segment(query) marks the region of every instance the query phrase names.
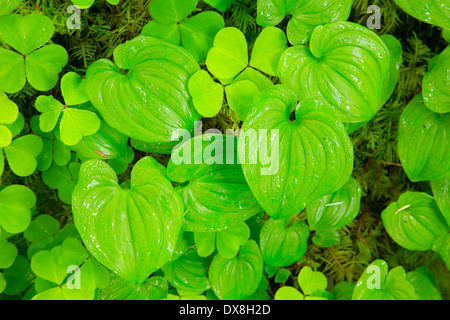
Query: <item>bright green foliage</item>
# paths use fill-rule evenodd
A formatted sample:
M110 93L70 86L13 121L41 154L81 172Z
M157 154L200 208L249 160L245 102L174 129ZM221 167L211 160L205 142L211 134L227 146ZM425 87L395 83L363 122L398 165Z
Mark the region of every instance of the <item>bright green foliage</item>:
M147 24L142 31L142 35L147 36L161 38L181 46L190 51L197 61L203 62L206 58L207 53L212 46L214 38L218 31L224 28L224 21L221 15L212 11L207 11L187 18L194 10L197 6L198 0L155 0L151 2L149 9L151 15L154 20Z
M354 178L350 177L347 183L342 188L335 192L327 195L313 202L306 207L309 226L311 230L336 230L342 228L353 220L359 212L362 191L360 185Z
M420 93L412 99L402 114L400 120L398 136L398 154L404 169L410 180L414 182L421 181L429 181L443 179L450 175L450 144L447 143L450 135L450 113L444 114L439 114L431 111L425 106L423 98Z
M450 226L450 176L444 179L432 181L431 184L432 190L437 204L448 225Z
M336 0L329 1L323 0L258 0L258 15L257 20L258 24L265 27L270 26L274 26L278 24L288 15L292 15L287 27L287 35L292 45L304 44L308 42L315 27L335 21L346 21L350 15L352 0L346 0L342 1Z
M230 135L206 134L192 138L173 150L167 169L169 179L180 184L186 184L177 189L183 199L186 210L184 217L185 229L189 231L219 231L237 224L262 211L246 182L241 166L237 162L237 138Z
M10 243L6 240L1 240L0 243L0 252L2 253L0 256L0 269L6 269L10 267L14 263L16 256L17 258L18 251L15 245L11 243Z
M372 31L362 26L349 22L336 22L315 28L308 47L303 45L292 47L285 51L280 61L278 72L281 82L296 92L299 99L323 97L334 107L344 122L348 123L363 122L372 119L385 102L385 92L384 84L388 79L391 63L390 53L384 42Z
M205 0L203 1L213 7L222 12L226 11L236 0Z
M10 14L0 18L0 39L18 52L0 48L0 68L2 71L0 74L0 90L9 93L14 93L19 91L25 86L26 80L36 89L42 91L46 91L51 89L56 85L59 74L68 61L68 55L65 49L59 45L51 44L43 47L51 38L54 32L54 27L52 21L47 17L35 14L24 16L16 14Z
M188 295L195 295L200 294L209 289L210 287L209 281L207 277L209 268L209 258L200 257L196 250L191 250L174 261L170 262L163 267L164 276L167 281L176 288L178 293L183 296Z
M266 264L271 266L282 267L286 267L291 265L301 259L304 255L306 251L309 234L309 227L302 221L296 221L290 224L290 217L285 217L287 218L277 220L269 219L262 227L260 235L260 248Z
M19 233L26 230L31 220L31 210L34 206L36 202L36 197L33 191L24 186L18 185L11 185L0 191L0 226L9 233Z
M413 285L408 280L403 267L396 267L389 271L387 263L383 260L378 259L368 266L356 284L352 298L354 300L415 300L415 291Z
M31 242L35 242L43 239L56 233L60 229L60 225L58 221L52 217L48 215L43 214L36 217L30 224L28 228L24 231L24 236L27 240Z
M132 138L148 143L161 145L176 140L179 135L178 129L185 129L189 131L193 129L194 121L200 119L193 106L187 90L187 81L199 68L193 57L184 49L159 39L141 36L117 47L114 52L115 64L108 60L100 60L90 66L87 71L87 91L93 105L110 126ZM127 75L122 74L120 69L129 71ZM132 111L127 110L132 105ZM134 86L139 82L139 87Z
M417 301L418 300L442 300L442 299L432 280L428 276L429 270L424 269L420 268L416 270L406 274L406 280L412 284L414 288Z
M308 204L320 197L340 189L349 179L353 165L353 148L341 122L336 119L336 115L326 102L320 99L307 99L298 103L295 93L282 86L277 86L261 93L258 97L242 128L244 133L252 129L259 133L261 129L267 130L267 135L255 137L241 135L239 145L239 156L245 176L253 193L260 204L272 218L277 219L293 215L304 209ZM279 145L271 143L271 138L279 135ZM258 145L255 142L257 138L265 142ZM290 120L291 115L295 112L295 121ZM279 162L270 160L269 155L275 160L279 157ZM310 188L299 188L306 183Z
M30 264L26 258L18 254L12 266L4 271L3 277L6 283L6 288L3 292L3 294L12 296L16 295L20 293L25 289L30 286L32 280L28 277L31 271Z
M445 264L448 269L450 266L450 233L443 233L434 241L432 250L438 254L441 257Z
M151 277L143 283L139 285L134 285L127 282L116 275L112 275L110 283L106 288L99 290L98 296L97 300L157 300L166 299L168 292L168 285L167 280L159 276Z
M10 145L9 145L3 149L5 153L9 165L12 171L18 176L25 177L33 174L37 167L37 158L41 152L43 148L43 142L41 138L35 135L26 135L13 140Z
M2 0L1 5L0 12L0 16L10 13L12 10L20 4L21 0Z
M197 111L204 117L213 117L218 114L222 107L224 96L224 89L222 85L214 81L207 71L201 70L194 74L191 78L189 82L189 92L193 99L193 103Z
M142 284L150 274L163 266L168 260L172 254L180 232L183 212L183 203L165 175L165 169L150 156L142 159L135 165L131 174L130 185L120 186L115 173L111 167L99 160L89 160L82 165L80 172L79 181L74 191L72 205L75 223L86 246L93 256L102 264L132 284Z
M95 0L72 0L72 3L82 9L86 9L91 7L94 3ZM105 0L110 4L115 5L119 4L120 0Z
M75 187L78 181L78 177L81 165L81 164L76 162L72 162L65 166L61 166L54 164L46 171L42 173L42 178L44 182L49 188L58 190L58 198L63 202L69 205L72 203L72 194Z
M399 245L410 250L426 251L431 249L436 238L447 233L450 230L433 197L423 193L415 192L406 192L400 196L397 202L389 205L382 213L382 219L387 232Z
M237 300L247 298L257 291L263 272L263 259L257 244L254 240L250 240L241 247L238 255L231 259L227 259L219 254L215 255L211 263L209 273L209 278L213 291L218 298L228 300Z
M338 244L340 240L340 236L338 231L335 229L326 229L324 230L317 230L312 238L312 242L317 246L323 248L331 247L332 246Z
M429 69L423 80L423 96L425 104L430 110L439 113L446 113L450 112L450 88L448 74L450 67L450 45L443 52L432 59L429 66Z
M410 1L406 0L394 0L402 9L415 18L425 22L439 26L445 28L450 29L450 7L446 1L440 0L430 0L426 1L420 0L414 0Z
M0 148L7 146L11 143L12 135L8 127L3 126L2 124L11 124L15 122L19 114L19 111L17 105L9 99L4 93L0 92Z

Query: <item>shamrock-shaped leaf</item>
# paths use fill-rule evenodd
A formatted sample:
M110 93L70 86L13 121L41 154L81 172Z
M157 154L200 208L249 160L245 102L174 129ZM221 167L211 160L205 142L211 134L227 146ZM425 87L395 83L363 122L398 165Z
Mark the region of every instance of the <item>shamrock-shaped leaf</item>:
M7 285L6 280L4 278L3 274L0 273L0 294L4 291Z
M419 20L435 25L445 28L450 29L450 13L448 4L444 1L434 0L429 1L417 0L407 1L409 0L395 0L396 3L405 11L410 15Z
M169 162L167 172L170 179L178 183L187 184L177 190L184 200L186 211L184 218L185 227L187 231L219 231L237 224L262 211L245 180L241 166L237 161L237 138L231 135L205 134L191 139L175 149Z
M284 33L281 29L273 27L269 27L262 30L253 47L252 54L250 62L250 66L260 70L272 76L277 76L278 63L283 52L288 48L286 35Z
M447 233L450 230L433 197L423 193L417 192L405 192L399 198L397 202L391 204L383 211L381 216L387 232L393 240L403 247L409 250L425 251L431 249L436 238Z
M276 86L260 93L244 123L239 141L239 157L247 181L259 203L272 218L277 219L290 216L299 212L304 209L306 205L317 199L340 189L349 179L353 166L353 148L348 136L345 132L342 122L338 121L332 108L320 99L305 99L298 104L296 94L283 86ZM290 120L291 115L295 110L295 121Z
M8 163L12 171L18 176L25 177L33 174L37 167L37 158L41 152L43 148L43 142L41 138L35 135L25 135L27 136L20 137L12 141L10 145L4 148L4 152L5 152Z
M134 285L127 282L123 279L116 275L113 275L108 286L98 291L98 300L158 300L165 299L168 294L168 290L169 286L167 280L161 277L157 276L152 277L139 285Z
M59 74L68 61L68 55L65 49L58 45L51 44L40 48L50 40L54 31L54 27L52 21L45 16L33 14L25 16L14 14L10 14L0 18L0 38L7 44L17 51L16 52L4 49L0 49L0 69L4 70L0 74L0 90L10 93L14 93L20 91L24 86L27 80L36 90L45 91L52 89L56 85Z
M257 23L265 27L278 25L287 15L292 15L287 27L287 32L290 43L294 45L301 44L308 42L315 27L334 21L346 21L350 15L352 4L352 0L333 0L329 1L325 0L258 0L258 10Z
M226 11L236 0L204 0L204 2L208 4L214 8L222 12Z
M240 120L245 120L255 98L259 92L258 88L252 81L246 80L236 81L232 83L225 88L227 99L228 104L231 109L236 112Z
M333 291L333 295L335 296L335 300L352 300L352 297L355 286L355 283L351 283L346 281L344 281L337 284L336 285Z
M281 58L279 66L279 73L282 83L296 92L300 98L316 98L321 96L327 100L332 107L336 109L343 121L347 123L363 122L372 119L385 102L386 91L384 85L388 78L391 65L390 53L384 42L372 31L360 25L349 22L335 22L314 28L309 47L302 45L292 47L285 51Z
M300 291L293 287L289 286L284 286L280 288L279 288L275 294L274 300L304 300L304 296L303 295Z
M290 217L285 217L287 218L276 220L270 219L264 224L260 234L260 246L262 254L267 265L279 267L284 267L289 266L301 259L305 255L309 234L309 230L307 225L302 221L296 221L290 224Z
M263 260L257 244L254 240L250 240L241 247L238 256L231 259L225 258L219 254L214 257L211 263L209 273L209 278L213 291L218 298L224 300L237 300L244 299L256 292L260 283L263 272Z
M432 59L429 65L429 70L425 75L423 81L423 96L425 104L431 111L442 113L446 113L450 112L450 89L448 75L450 68L450 46L448 46L442 53Z
M340 229L352 221L356 217L359 212L362 191L360 185L354 178L350 177L347 183L342 188L335 192L318 199L306 207L309 226L311 230L319 230Z
M107 60L101 60L89 66L86 74L88 95L93 105L109 125L120 132L130 137L146 143L153 144L154 152L162 152L170 153L173 145L169 148L165 146L180 137L180 132L185 130L189 131L193 130L194 122L200 118L192 104L192 100L187 91L188 79L200 69L194 58L184 49L162 40L154 38L140 36L117 47L114 52L115 61L118 66ZM130 70L127 75L122 74L119 68Z
M447 177L450 173L450 144L448 144L448 138L450 135L450 113L445 114L441 114L430 111L425 105L421 94L419 94L412 99L403 112L400 119L398 137L398 152L403 168L411 181L415 182L420 181L428 181L439 180Z
M30 264L26 258L18 254L12 266L4 271L4 279L7 284L6 288L3 292L3 294L13 296L19 294L31 285L31 280L28 276L31 271Z
M200 257L196 250L190 250L179 258L165 265L163 268L165 278L171 285L175 287L180 295L186 295L186 293L193 295L200 294L209 289L210 287L209 281L207 277L209 266L209 258Z
M197 6L198 0L155 0L151 2L149 9L153 19L150 23L146 25L142 31L142 35L147 36L161 38L182 46L192 53L196 60L201 62L205 61L207 54L213 43L213 40L218 31L224 28L224 20L217 12L207 11L186 19L194 10Z
M73 190L78 181L78 176L80 169L81 164L76 162L72 162L65 166L61 166L54 164L47 170L42 173L42 177L45 184L46 184L52 189L58 189L58 198L63 202L70 205L72 202L72 196Z
M189 83L189 91L193 99L193 103L197 111L204 117L213 117L217 115L222 107L224 96L224 89L222 85L214 81L207 71L200 70L190 78Z
M58 221L49 215L42 214L36 217L30 224L28 228L24 231L24 236L27 240L31 242L35 242L41 240L54 234L58 231L60 226Z
M439 180L431 181L431 185L434 197L438 206L448 225L450 226L450 176L446 178Z
M144 157L134 167L131 174L131 183L123 188L119 185L117 177L113 169L101 160L89 160L81 166L79 181L74 191L72 201L72 207L75 223L86 246L93 256L102 264L119 275L132 284L139 284L144 282L150 274L163 266L173 253L179 236L184 211L182 201L165 175L165 169L151 157Z
M399 266L389 271L387 263L383 260L378 259L368 266L356 284L353 294L352 300L415 300L415 293L413 285L407 280L404 268Z
M11 185L0 191L0 226L8 232L13 233L19 233L26 230L31 220L31 210L34 206L36 202L36 197L33 191L26 187L21 185Z
M15 103L8 99L5 93L0 91L0 149L10 144L12 139L12 135L8 127L1 125L4 124L11 124L15 122L18 117L19 113L18 107Z
M6 240L0 240L0 253L1 251L0 260L0 269L6 269L10 267L14 262L17 256L18 252L17 248L14 244L10 243Z

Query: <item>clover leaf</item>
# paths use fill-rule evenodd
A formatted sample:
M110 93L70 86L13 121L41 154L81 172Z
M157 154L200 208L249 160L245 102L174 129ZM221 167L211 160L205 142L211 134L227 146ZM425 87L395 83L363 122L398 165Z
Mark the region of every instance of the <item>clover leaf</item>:
M181 46L190 51L197 61L201 62L205 61L207 54L213 43L213 40L218 31L224 28L224 21L221 15L212 11L206 11L188 18L187 17L194 11L197 6L198 0L153 0L150 5L149 10L153 20L143 28L141 35L155 37L164 39Z
M11 131L6 127L1 124L11 124L15 122L18 117L19 113L18 107L13 101L9 100L6 94L0 91L0 148L6 147L11 143L12 137Z
M13 233L19 233L26 230L31 220L31 210L35 205L36 201L36 197L33 191L26 187L21 185L11 185L0 191L0 226L8 232Z
M72 202L72 194L75 187L78 181L78 177L81 165L80 163L76 162L72 162L65 166L60 166L56 164L52 164L52 165L49 169L42 173L42 178L45 184L52 189L58 189L58 198L66 204L70 205Z
M19 176L24 177L28 176L34 173L37 167L37 158L40 154L43 148L43 143L41 138L35 135L27 135L14 139L11 144L3 149L5 153L9 165L12 172ZM0 148L0 156L2 152Z
M59 230L60 226L59 222L51 216L43 214L38 216L33 220L25 231L24 234L25 239L31 242L36 242L53 235Z
M18 6L21 2L21 0L4 0L6 1L2 1L2 6L0 9L0 16L5 15L9 13Z
M289 40L292 45L304 44L308 42L315 27L328 23L336 21L343 21L349 18L353 0L334 0L330 1L324 0L258 0L258 10L257 23L263 27L274 26L278 25L286 16L291 15L287 28L287 32Z
M415 291L413 285L407 280L405 270L400 266L396 267L389 271L387 263L384 260L378 259L368 266L360 278L357 282L353 293L352 300L415 300Z
M6 269L12 266L17 256L18 252L18 250L16 246L6 240L0 240L0 252L2 253L0 256L0 269Z
M0 67L3 71L0 75L0 90L9 93L14 93L20 91L24 86L27 80L36 90L45 91L52 89L56 85L59 74L68 61L68 55L66 51L62 46L51 44L44 46L51 38L54 31L54 27L52 21L48 18L44 16L34 14L23 16L16 14L11 14L0 17L0 37L4 43L12 47L15 51L0 48Z
M2 294L12 296L16 295L22 292L31 285L31 280L28 275L29 275L31 271L30 264L26 258L22 255L18 255L15 260L12 266L5 270L3 276L5 281L7 285Z

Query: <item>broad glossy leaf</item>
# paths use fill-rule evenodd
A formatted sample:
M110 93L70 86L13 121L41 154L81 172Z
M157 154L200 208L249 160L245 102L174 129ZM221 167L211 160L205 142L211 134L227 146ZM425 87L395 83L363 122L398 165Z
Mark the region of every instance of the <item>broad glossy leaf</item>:
M69 72L62 77L61 82L61 91L66 105L71 106L75 105L82 104L88 101L89 99L86 92L86 81L81 79L79 75L73 72Z
M450 46L448 46L442 53L432 59L429 65L428 71L425 75L423 81L423 94L425 105L432 111L439 113L446 113L450 112L450 78L449 74L450 66Z
M402 267L396 267L389 271L387 263L383 260L378 259L368 266L356 284L353 294L352 300L415 300L415 293L414 288L411 283L407 281L405 271Z
M36 169L37 165L37 161L36 159L41 152L43 148L43 143L41 138L35 135L27 135L16 139L12 141L10 145L4 148L5 153L10 167L13 172L17 175L21 177L25 177L33 174Z
M164 24L168 24L180 22L184 20L188 15L192 13L197 6L198 0L153 0L150 5L149 10L152 18L160 23Z
M27 229L24 233L24 237L31 242L36 242L45 238L53 235L59 230L60 226L59 222L56 219L49 215L41 214L32 221Z
M229 259L233 258L237 255L239 251L241 246L245 244L249 240L250 234L250 230L246 223L242 222L241 223L221 231L216 232L216 241L215 241L218 253L225 258Z
M0 8L0 16L5 15L9 13L16 7L21 3L21 0L3 0L2 3L2 8ZM0 291L2 291L1 289Z
M48 42L51 38L54 32L54 27L50 18L42 15L32 14L24 16L17 14L10 14L0 18L0 38L6 43L23 55L27 55Z
M77 144L71 148L78 153L78 157L86 159L115 159L123 157L128 153L128 137L119 132L107 124L106 122L102 121L99 129L95 134L83 137L78 144Z
M389 51L391 59L391 62L389 74L384 84L384 92L382 102L382 106L388 101L395 89L399 78L400 73L400 69L403 61L403 51L402 46L399 40L392 35L388 34L385 34L380 36L381 39L385 44Z
M214 8L222 12L226 11L236 0L204 0L204 2L208 4Z
M174 261L167 264L163 267L164 277L171 285L175 287L180 295L187 292L191 295L200 294L209 289L210 287L209 281L207 277L210 262L209 258L200 257L196 250L191 249L184 255Z
M400 118L398 137L398 152L401 163L409 179L414 182L423 181L429 181L443 179L450 175L450 145L447 140L450 135L450 113L444 114L435 113L426 108L421 93L412 99L403 112Z
M447 233L449 229L433 197L424 193L416 192L405 192L399 198L397 202L391 204L382 212L381 217L387 232L394 241L403 247L409 250L425 251L432 249L433 243L437 237Z
M30 223L31 217L31 210L34 206L36 202L36 197L33 191L26 187L21 185L11 185L0 191L0 226L9 233L19 233L24 231Z
M109 284L106 288L99 290L97 300L160 300L167 297L168 289L168 284L166 279L157 276L146 280L143 284L135 285L129 283L116 275L113 275Z
M415 270L406 274L406 280L412 284L414 288L415 294L417 300L443 300L439 292L435 286L427 276L419 270Z
M313 271L310 267L307 266L302 268L298 276L298 283L304 294L308 296L317 296L321 294L327 287L327 279L323 273L317 271Z
M224 21L221 15L216 12L210 11L202 12L184 21L179 24L181 34L182 46L190 52L194 56L197 61L204 62L206 59L208 52L213 45L214 38L219 30L223 29L225 25Z
M265 263L270 266L283 267L289 266L301 259L304 255L306 251L309 234L309 227L302 221L297 221L291 224L289 216L278 220L270 219L264 224L260 234L260 247Z
M219 79L232 79L247 67L249 62L247 43L244 34L238 29L233 27L229 27L221 30L217 33L214 40L214 44L208 54L206 62L208 69L213 75Z
M93 112L87 110L72 108L65 108L63 111L63 116L60 125L60 133L61 141L68 146L73 146L79 143L84 136L89 136L95 134L99 129L101 125L101 121L99 117Z
M204 117L213 117L217 115L221 110L224 98L224 89L222 85L214 81L208 72L201 70L194 74L189 81L189 91L192 97L194 106L198 112Z
M237 300L244 299L256 292L260 283L263 272L263 260L257 244L254 240L250 240L240 248L239 255L231 259L227 259L218 254L212 260L209 272L209 278L213 290L217 297L222 300Z
M340 235L338 231L334 229L328 229L324 230L317 230L312 238L312 241L316 246L324 248L330 247L339 243L340 239Z
M262 92L256 99L252 108L243 125L239 141L239 156L246 179L256 198L260 204L272 218L277 219L295 214L303 210L311 202L323 196L338 190L349 180L353 166L353 148L341 122L331 108L323 100L315 99L307 99L298 103L295 93L282 86L276 86ZM290 120L291 114L295 111L295 121Z
M262 31L256 40L252 50L250 65L251 66L272 76L277 76L278 65L280 58L284 51L288 48L286 35L281 29L273 27L268 27Z
M431 181L431 185L434 197L437 204L448 225L450 226L450 176L446 178L439 180Z
M63 46L51 44L33 52L26 57L26 66L28 82L36 89L42 91L46 91L52 89L56 84L58 80L59 74L68 61L68 54Z
M184 49L162 40L143 36L140 36L117 47L114 52L115 64L108 60L100 60L90 66L87 71L87 91L93 105L100 113L107 123L117 130L132 138L161 147L165 143L169 143L177 139L180 134L180 129L192 130L195 122L200 118L193 105L187 90L188 79L199 70L199 66L193 57ZM129 70L126 75L122 74L121 70Z
M432 24L445 28L450 29L450 7L445 0L430 0L426 1L422 0L414 0L410 1L406 0L395 0L396 3L405 11L410 15L419 20Z
M180 233L183 213L183 203L165 176L165 169L151 157L144 157L134 167L131 173L131 184L124 189L119 185L117 177L112 168L100 160L89 160L82 165L78 184L75 188L72 201L74 220L85 245L94 257L105 266L119 275L132 284L139 284L145 281L151 273L162 267L169 259L173 253Z
M245 120L250 109L259 91L258 87L252 82L248 80L243 80L234 82L225 88L227 99L228 104L231 109L237 113L240 120L243 121Z
M352 4L352 0L333 0L329 1L325 0L258 0L258 10L257 23L262 26L266 27L270 26L274 26L281 22L287 15L292 15L287 28L287 32L289 40L293 45L302 44L308 42L315 27L334 21L343 21L347 20L350 14Z
M348 181L342 188L335 192L318 199L307 206L308 223L311 230L319 230L340 229L352 221L356 217L359 212L362 191L358 182L351 176Z
M1 48L0 49L0 90L9 93L15 93L21 90L25 86L26 80L25 62L23 56L15 52Z
M442 234L441 236L437 237L434 243L433 242L433 246L432 250L438 254L442 259L446 265L447 269L450 269L450 233L446 233L448 234Z
M173 181L184 184L178 191L184 200L185 208L184 223L187 231L217 231L222 230L242 222L261 211L258 204L245 180L241 166L237 161L237 138L230 135L206 134L192 138L174 150L168 165L168 177Z
M349 22L334 22L314 29L309 46L294 46L285 51L281 58L279 65L279 75L283 84L295 91L300 98L312 98L323 97L335 108L344 122L362 122L371 120L384 103L383 99L385 98L384 84L389 74L391 63L390 53L384 42L372 31L360 25Z
M15 245L11 243L6 240L0 240L0 253L1 251L0 260L0 269L6 269L12 266L18 254L18 251Z

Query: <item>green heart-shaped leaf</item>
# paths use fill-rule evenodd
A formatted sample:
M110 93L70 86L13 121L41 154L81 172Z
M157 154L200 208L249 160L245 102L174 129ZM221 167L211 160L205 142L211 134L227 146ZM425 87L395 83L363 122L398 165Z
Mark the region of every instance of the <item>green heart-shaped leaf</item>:
M0 8L0 16L5 15L9 13L16 7L21 3L21 0L6 0L2 1L2 8Z
M36 197L33 191L24 186L18 185L11 185L0 191L0 226L9 233L20 233L27 229L31 220L31 210L34 206L36 202Z
M308 296L313 296L318 295L324 291L327 287L327 280L324 274L320 272L314 271L308 266L302 268L298 276L298 283L304 294Z
M447 233L449 229L433 197L423 193L417 192L406 192L399 197L398 201L389 205L381 214L382 220L387 232L393 240L403 247L409 250L425 251L432 249L433 243L437 237Z
M58 259L62 251L62 246L58 246L48 251L40 251L34 255L31 261L31 267L34 273L38 276L44 279L52 282L58 284L62 284L64 280L67 275L66 268L58 263Z
M226 87L225 89L227 97L227 101L230 108L237 113L240 120L243 121L246 119L247 115L251 108L256 97L259 92L258 87L252 82L248 80L242 80L234 82Z
M86 81L81 79L79 75L73 72L69 72L62 77L61 82L61 89L64 100L67 106L71 106L75 105L82 104L88 101L89 99L86 92Z
M42 95L37 98L35 103L35 107L38 111L42 113L39 117L39 128L45 133L51 132L55 127L59 119L60 114L64 107L63 105L52 96L42 96Z
M9 93L15 93L21 90L25 86L26 80L25 62L23 56L15 52L1 48L0 49L0 90Z
M219 231L237 224L260 212L260 208L245 180L241 166L237 161L237 138L230 135L207 134L193 138L174 150L168 165L168 177L173 181L184 184L190 182L177 190L184 200L186 211L184 218L185 227L187 231Z
M49 215L42 214L37 217L32 221L27 229L24 233L24 237L31 242L36 242L50 236L54 235L58 231L60 226L58 221Z
M213 291L218 298L224 300L237 300L244 299L256 292L260 283L263 272L263 260L257 244L254 240L250 240L240 248L239 255L231 259L227 259L218 254L212 260L209 272L209 278Z
M447 143L450 135L450 113L444 114L435 113L427 109L420 93L412 99L403 112L400 118L398 137L398 152L401 163L409 179L414 182L438 180L449 176L450 172L450 144Z
M0 240L0 252L2 253L0 256L0 268L2 269L6 269L10 267L14 262L17 256L18 252L17 248L14 244L10 243L6 240Z
M283 86L276 86L262 92L256 99L252 108L243 125L239 143L239 156L246 179L258 202L272 218L277 219L290 216L299 212L304 209L306 205L323 196L338 190L348 181L353 168L353 148L341 122L337 119L332 109L321 99L312 99L302 100L299 105L295 94ZM295 122L289 119L295 110Z
M153 0L150 5L149 10L151 15L153 19L162 24L170 24L179 22L183 21L186 17L192 13L198 4L198 0Z
M277 76L278 65L280 58L284 51L288 48L286 35L281 29L273 27L268 27L262 31L256 40L252 50L252 54L250 62L250 66L260 70L263 72L272 76Z
M299 220L289 225L290 217L278 220L270 219L262 226L260 236L260 246L262 254L267 265L278 267L284 267L289 266L301 259L304 255L306 251L309 234L309 227L303 222Z
M432 111L440 113L446 113L450 112L450 89L448 77L448 73L450 69L450 46L448 46L442 53L432 59L429 65L429 70L425 75L423 81L423 94L425 105Z
M94 134L100 129L101 121L97 115L93 112L86 110L71 108L64 108L63 115L60 126L60 134L62 142L68 146L73 146L80 142L84 136L89 136Z
M206 62L209 71L218 79L232 79L247 67L249 62L247 43L244 34L238 29L233 27L229 27L221 30L217 33L214 40L214 44L208 54Z
M274 298L274 300L304 300L304 297L302 293L296 289L290 286L283 286L276 291Z
M17 175L21 177L25 177L33 174L37 167L37 158L41 152L43 148L43 143L41 138L35 135L27 135L16 139L12 141L10 145L4 148L5 153L10 167L13 172Z
M390 53L383 41L372 31L355 23L347 22L334 22L314 29L309 46L294 46L285 51L281 58L279 66L279 73L282 83L295 91L300 98L316 98L320 96L326 99L330 105L336 109L344 122L362 122L371 120L384 103L383 98L385 98L384 84L389 74L391 63Z
M93 256L102 264L119 275L132 284L139 284L145 281L151 273L162 267L172 255L179 236L184 211L182 201L165 175L165 169L151 157L147 157L140 160L132 169L130 186L124 189L119 185L115 171L101 160L89 160L82 165L79 180L73 194L72 206L75 223L86 246Z
M201 70L194 74L189 81L189 91L192 97L194 106L199 113L204 117L213 117L217 115L221 109L224 97L224 89L222 85L214 81L208 72Z
M8 98L6 94L2 92L0 92L0 123L5 124L12 124L17 119L19 112L17 105L12 101Z
M139 37L117 47L114 52L114 56L117 66L107 60L101 60L89 66L86 74L88 95L92 103L107 123L115 129L132 138L155 145L155 151L171 152L163 147L183 135L185 130L189 131L193 130L194 122L200 118L193 105L192 100L187 90L188 79L199 70L199 66L193 57L184 49L162 40L143 36ZM127 75L122 74L119 68L129 70Z
M225 258L231 259L235 257L239 251L240 247L246 243L249 239L250 235L250 230L246 223L242 222L232 227L221 231L216 232L216 246L219 254Z

